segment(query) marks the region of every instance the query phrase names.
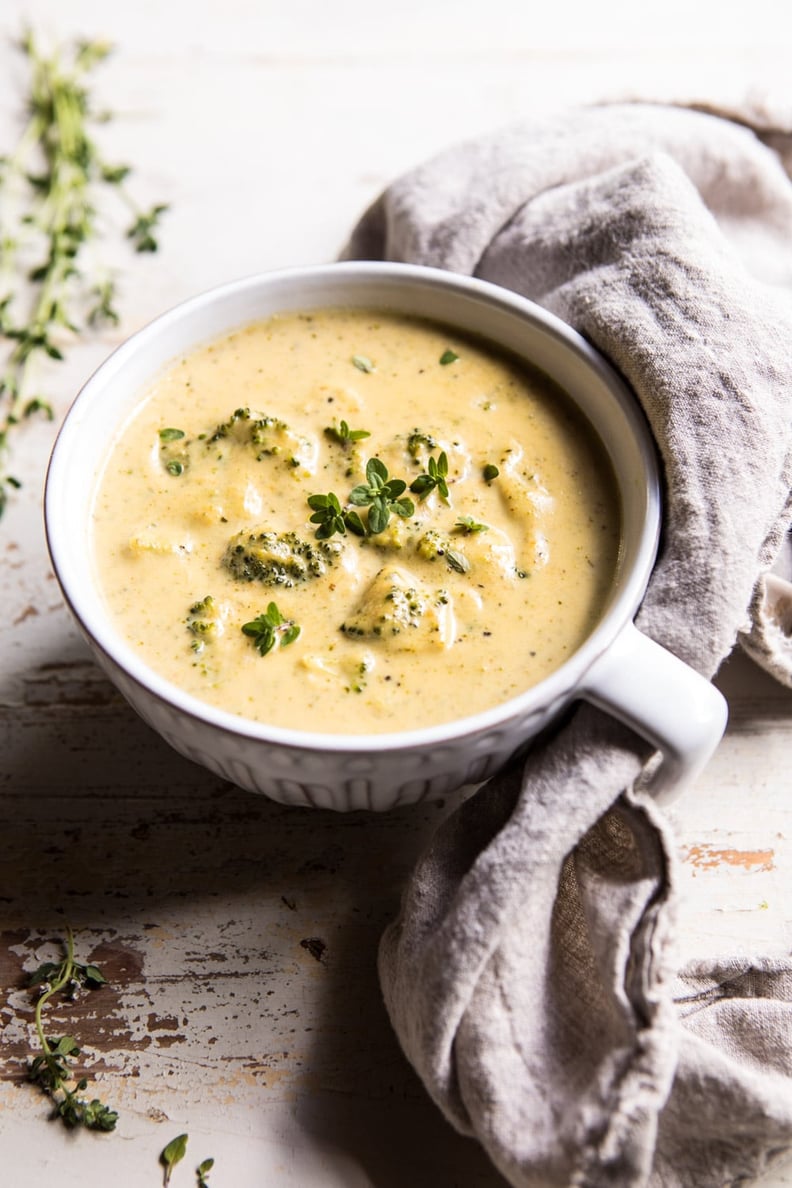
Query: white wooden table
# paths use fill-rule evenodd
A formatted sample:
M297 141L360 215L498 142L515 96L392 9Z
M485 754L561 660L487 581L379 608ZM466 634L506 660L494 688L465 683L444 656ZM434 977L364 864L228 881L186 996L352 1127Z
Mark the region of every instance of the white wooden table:
M403 879L443 810L431 804L378 817L292 811L235 790L173 754L138 721L95 668L61 604L46 558L40 512L42 481L55 426L31 423L17 441L14 465L27 482L0 524L0 1027L0 1145L4 1185L113 1183L119 1188L161 1184L158 1154L176 1133L190 1133L188 1159L173 1173L172 1188L196 1183L192 1170L202 1158L215 1157L211 1187L496 1188L503 1183L474 1144L457 1136L441 1119L398 1050L381 1005L374 967L378 934L394 911ZM455 140L570 102L633 95L732 102L751 90L788 87L788 51L772 4L560 5L538 17L510 0L404 0L390 8L357 0L263 0L140 0L135 6L83 0L4 0L0 13L0 152L11 147L18 127L23 64L9 42L27 20L44 34L109 37L118 52L96 75L97 90L118 118L101 133L111 157L132 162L140 201L172 203L156 257L123 259L120 330L75 347L45 378L60 417L81 383L118 340L179 299L221 281L260 269L332 259L361 210L390 178ZM788 795L792 695L736 657L720 678L732 710L728 735L696 790L675 809L681 864L681 958L727 950L776 956L789 952L792 878L792 810ZM111 984L52 1016L81 1038L101 1095L122 1114L115 1135L69 1134L46 1120L47 1105L24 1079L33 1013L24 973L55 954L67 919L75 929L80 956L100 964ZM792 1174L779 1172L766 1184L792 1184Z

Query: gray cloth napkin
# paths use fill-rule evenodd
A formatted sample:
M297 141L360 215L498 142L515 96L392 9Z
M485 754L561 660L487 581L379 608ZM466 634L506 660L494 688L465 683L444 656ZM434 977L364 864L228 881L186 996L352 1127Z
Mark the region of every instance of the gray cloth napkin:
M792 1146L792 965L734 959L674 972L674 844L665 818L636 782L649 757L647 747L630 730L584 704L526 759L482 788L443 824L406 887L400 915L382 938L379 969L387 1007L402 1046L440 1108L460 1131L477 1136L507 1180L518 1186L725 1185L752 1179ZM345 254L349 258L388 258L471 273L521 292L560 316L591 340L624 375L644 407L661 454L666 488L662 550L637 622L644 631L709 678L738 640L777 677L792 685L792 587L783 548L792 517L792 185L784 169L792 143L783 127L757 131L711 113L637 104L580 109L453 148L391 185L356 227Z

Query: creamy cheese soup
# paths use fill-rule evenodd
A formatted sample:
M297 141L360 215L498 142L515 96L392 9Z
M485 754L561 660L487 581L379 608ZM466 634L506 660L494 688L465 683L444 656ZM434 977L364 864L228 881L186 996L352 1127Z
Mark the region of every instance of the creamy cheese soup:
M194 696L248 718L282 726L336 733L389 732L440 723L499 704L540 680L564 662L590 633L603 609L619 559L620 516L614 481L600 444L566 395L541 373L447 327L375 311L333 309L283 316L241 329L178 360L152 384L110 448L95 496L93 545L99 582L121 632L149 666Z

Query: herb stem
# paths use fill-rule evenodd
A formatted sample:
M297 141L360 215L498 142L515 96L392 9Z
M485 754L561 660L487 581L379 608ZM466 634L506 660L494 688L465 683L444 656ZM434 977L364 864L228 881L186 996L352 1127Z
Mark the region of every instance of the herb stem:
M49 1000L63 989L71 981L74 971L74 941L72 929L67 924L66 931L66 957L59 968L59 975L49 983L49 988L40 995L37 1000L34 1014L37 1037L46 1057L52 1057L52 1050L44 1032L42 1016L43 1010Z

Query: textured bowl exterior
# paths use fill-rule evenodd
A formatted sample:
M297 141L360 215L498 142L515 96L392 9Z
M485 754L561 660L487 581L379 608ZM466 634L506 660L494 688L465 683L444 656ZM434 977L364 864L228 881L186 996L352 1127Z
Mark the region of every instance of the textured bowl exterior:
M178 752L236 785L285 804L339 810L383 810L447 794L460 787L485 780L530 743L575 697L586 673L632 619L651 571L659 532L659 485L650 435L628 389L592 348L561 322L521 298L485 283L430 269L380 264L341 264L253 276L196 298L160 317L116 351L83 388L64 423L51 458L45 501L47 537L55 573L70 609L102 668L141 717ZM624 522L623 559L609 607L595 631L566 664L538 685L500 707L442 726L378 736L329 736L276 728L230 715L192 698L145 666L119 635L101 596L90 552L90 519L95 480L110 439L131 412L143 389L175 356L236 327L286 309L304 309L324 305L372 306L428 317L480 335L540 366L568 391L595 428L609 454L619 486Z
M467 734L461 746L456 740L368 752L336 750L330 757L325 749L269 741L231 732L210 722L193 718L169 703L154 697L92 644L98 662L135 711L177 752L235 785L287 805L344 811L361 810L387 811L395 807L444 796L464 786L480 783L502 768L557 716L569 699L566 695L502 723Z

